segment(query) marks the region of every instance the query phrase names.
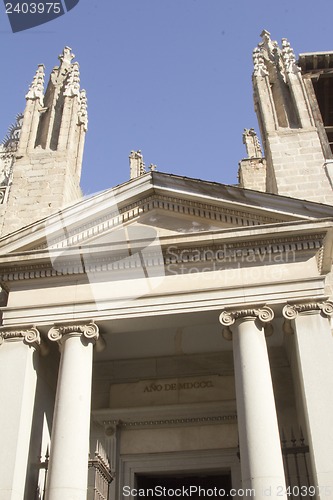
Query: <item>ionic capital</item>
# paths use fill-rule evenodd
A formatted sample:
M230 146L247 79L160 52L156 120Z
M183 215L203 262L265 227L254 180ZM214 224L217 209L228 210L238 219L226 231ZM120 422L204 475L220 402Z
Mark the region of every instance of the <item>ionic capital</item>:
M265 335L267 336L272 334L272 328L267 328L274 317L274 313L272 309L266 305L262 307L243 309L237 309L225 310L220 314L219 319L220 323L224 326L222 333L227 340L231 340L232 334L230 327L239 319L249 319L256 320L266 325L265 330Z
M65 337L72 336L83 336L86 340L91 341L95 343L99 337L99 330L97 325L92 321L88 323L82 323L63 325L55 325L49 330L48 334L48 338L52 341L56 341L61 344Z
M36 347L41 345L41 338L40 333L35 326L30 326L32 327L27 327L23 328L15 327L11 328L5 327L0 328L0 346L6 340L21 340L28 345L32 346L36 348Z
M323 315L328 317L333 315L333 302L327 301L323 301L321 302L313 302L294 304L289 304L285 305L282 311L283 315L287 320L291 320L296 318L300 313L309 313L317 311L321 312Z
M333 316L333 302L329 301L323 301L319 302L312 301L314 302L307 302L295 304L288 304L283 307L282 313L285 319L283 329L286 334L290 334L294 333L291 321L295 319L300 314L310 314L316 312L318 312L327 317Z

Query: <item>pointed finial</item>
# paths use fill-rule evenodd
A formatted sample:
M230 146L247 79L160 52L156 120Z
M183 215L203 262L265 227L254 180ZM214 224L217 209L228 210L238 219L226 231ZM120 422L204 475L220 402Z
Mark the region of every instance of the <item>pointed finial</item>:
M143 156L140 149L137 151L131 151L129 158L130 162L130 179L133 179L145 174L146 170L145 169L145 165L143 160Z
M28 99L34 100L39 99L42 105L43 103L44 82L45 72L45 68L43 64L39 64L38 67L28 91L28 92L25 97Z
M65 64L67 65L71 64L72 59L76 56L72 53L72 49L70 47L66 46L65 46L63 50L62 54L59 55L58 58L60 60L61 64Z
M271 57L273 56L278 47L278 45L276 41L272 41L270 32L264 29L259 36L263 39L262 40L258 45L258 47L265 48L270 56Z
M243 136L243 143L245 144L248 157L249 158L262 158L262 152L259 140L255 131L252 127L251 129L244 129Z
M73 64L68 76L67 82L65 86L64 96L68 96L71 97L75 95L79 95L80 93L80 81L79 64L77 62L73 63Z
M259 47L256 47L253 51L253 57L254 71L253 75L263 77L268 76L268 72L265 61L262 51Z
M297 73L301 72L301 67L297 66L296 59L294 51L291 46L289 41L285 38L283 38L282 41L282 56L287 73Z
M271 40L271 33L268 31L264 29L261 33L260 36L262 38L263 42L265 42L269 43Z

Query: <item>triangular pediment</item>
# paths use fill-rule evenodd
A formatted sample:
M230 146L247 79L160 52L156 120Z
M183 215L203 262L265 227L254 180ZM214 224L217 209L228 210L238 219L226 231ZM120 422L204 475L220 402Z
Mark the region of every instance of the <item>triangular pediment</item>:
M134 238L143 239L151 237L152 232L160 238L184 235L197 235L212 234L239 228L243 228L303 220L313 220L333 217L333 207L305 201L258 192L241 188L154 172L145 175L114 188L84 199L44 219L0 239L0 251L2 255L11 253L40 251L50 249L59 249L101 245L126 241L130 232Z

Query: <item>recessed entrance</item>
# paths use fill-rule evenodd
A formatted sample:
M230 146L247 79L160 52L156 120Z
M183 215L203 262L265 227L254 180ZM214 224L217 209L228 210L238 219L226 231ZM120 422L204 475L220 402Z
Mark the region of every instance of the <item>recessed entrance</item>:
M146 491L143 498L157 499L166 498L180 499L185 498L193 500L199 500L225 497L230 499L231 479L231 474L224 472L217 472L215 473L192 473L180 474L176 473L168 474L150 474L136 474L136 488Z

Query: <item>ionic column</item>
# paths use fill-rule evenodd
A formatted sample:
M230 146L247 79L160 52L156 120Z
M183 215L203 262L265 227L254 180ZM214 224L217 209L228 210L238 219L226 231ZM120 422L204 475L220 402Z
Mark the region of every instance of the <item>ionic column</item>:
M282 313L286 319L289 332L294 332L294 342L296 354L296 364L298 383L296 387L301 393L313 472L316 489L317 499L326 499L333 494L333 437L332 426L333 404L332 390L333 372L333 342L329 319L333 312L333 303L328 301L285 305Z
M0 425L0 500L20 500L24 499L32 424L36 390L38 362L39 358L38 350L41 343L40 335L36 327L10 328L1 327L0 332L0 392L1 396Z
M61 349L61 357L59 371L51 440L51 445L46 500L86 500L87 488L91 399L92 366L93 358L93 346L99 335L98 328L93 322L88 324L83 324L54 327L50 330L48 335L49 339L59 342Z
M267 327L275 315L269 307L265 306L260 308L228 311L223 311L220 317L220 321L224 327L223 334L228 340L232 338L233 344L235 380L242 479L242 488L255 489L255 499L260 500L269 498L274 499L285 499L285 481L280 441L274 397L270 368L264 329L265 324L267 333L271 333Z

